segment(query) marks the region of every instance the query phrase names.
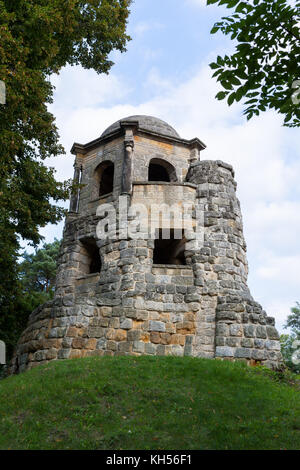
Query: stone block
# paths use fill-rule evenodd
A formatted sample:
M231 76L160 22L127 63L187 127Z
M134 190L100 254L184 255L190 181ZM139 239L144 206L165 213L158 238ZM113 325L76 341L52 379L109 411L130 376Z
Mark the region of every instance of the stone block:
M165 323L158 321L156 321L150 320L149 325L149 329L150 331L165 332Z
M226 346L234 347L238 347L240 344L240 338L236 337L229 337L225 339L225 342Z
M170 344L172 335L168 333L160 333L160 337L161 339L160 343L165 345Z
M150 343L145 343L145 354L154 355L156 354L156 346Z
M258 338L265 339L267 338L266 327L264 326L257 326L256 329L256 337Z
M132 324L133 324L131 319L125 318L126 319L121 319L120 322L120 328L123 329L128 330L132 328Z
M222 321L229 321L233 322L234 321L238 321L239 317L237 312L229 311L218 311L216 317L217 315L217 320Z
M245 325L244 328L244 333L245 337L250 338L254 338L255 336L255 326L253 325Z
M172 345L172 349L167 353L173 355L171 356L176 356L181 357L188 354L185 354L185 350L188 353L188 348L184 349L182 346L176 345Z
M69 357L71 359L79 358L87 356L86 355L86 351L85 351L81 349L71 349Z
M229 332L229 326L225 323L217 323L216 328L216 335L219 336L228 336Z
M252 359L256 360L261 361L266 359L267 355L266 351L261 349L252 349L251 356Z
M230 330L230 336L242 336L243 332L243 328L242 325L238 324L231 324L230 327L229 332Z
M242 348L237 348L235 351L234 357L239 358L244 358L251 359L252 351L252 349L246 348L240 347Z
M132 351L132 343L127 341L123 341L118 343L118 351L123 352L124 352L128 353Z
M216 339L216 346L225 346L225 341L227 339L223 336L217 336Z
M151 332L150 335L150 341L155 344L160 344L161 340L160 333L158 332Z
M97 344L98 342L96 338L90 338L92 339L87 339L86 341L85 348L88 349L92 350L96 349Z
M144 342L140 341L134 341L133 344L133 351L136 352L141 353L141 354L145 353L145 348L146 344Z
M77 337L79 332L78 328L73 327L69 327L67 331L66 336L69 337L74 338L72 337Z
M158 344L156 350L157 355L162 356L166 354L166 346L164 345Z
M262 339L257 339L257 337L254 341L254 347L257 349L263 349L265 346L265 341Z
M141 330L137 330L133 329L129 331L128 332L127 337L128 341L139 341L142 335L142 331Z
M268 339L265 343L265 345L266 349L271 350L281 351L280 350L281 348L280 343L279 341L269 340Z
M117 351L118 347L118 343L114 341L107 341L106 346L107 350L116 351Z
M273 326L268 326L266 327L268 338L272 340L279 340L279 335L275 327Z
M100 350L101 349L105 349L107 345L107 341L106 338L100 338L102 339L98 339L96 346L96 349ZM110 347L109 349L111 349Z
M86 339L82 338L74 338L72 342L72 348L77 349L81 349L85 347L86 343Z
M53 360L57 358L58 354L58 353L57 349L52 348L46 351L46 360Z
M48 338L61 338L65 336L67 329L68 328L52 328L49 333L48 336Z
M88 337L91 338L99 338L103 337L105 333L105 329L101 327L89 327L88 330Z
M235 349L230 347L224 346L226 347L221 346L217 346L216 349L216 357L234 357L235 350L233 350Z
M67 348L69 349L60 349L58 352L58 359L68 359L70 355L71 349Z

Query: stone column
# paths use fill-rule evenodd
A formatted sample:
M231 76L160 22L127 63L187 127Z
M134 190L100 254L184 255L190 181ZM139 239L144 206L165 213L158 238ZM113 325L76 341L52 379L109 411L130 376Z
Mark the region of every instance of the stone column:
M80 183L81 176L82 172L82 166L75 162L74 166L74 170L73 185L77 185L77 187L72 190L70 201L70 206L69 211L71 212L75 212L75 214L78 210L79 198L79 194L80 190L78 186Z
M134 145L133 130L131 129L126 129L124 145L125 147L123 166L122 175L122 194L126 194L131 195L132 193L132 157L134 149Z

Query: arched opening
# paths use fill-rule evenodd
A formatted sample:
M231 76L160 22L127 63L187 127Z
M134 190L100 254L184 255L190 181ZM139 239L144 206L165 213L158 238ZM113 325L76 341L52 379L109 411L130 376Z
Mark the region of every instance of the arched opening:
M166 169L162 166L161 165L152 163L152 164L149 165L149 175L148 179L149 181L153 181L170 182L170 178L168 173Z
M157 159L155 158L150 161L149 165L148 174L148 181L151 182L172 182L177 181L177 178L175 168L168 162L162 159Z
M109 161L105 161L100 164L95 171L98 188L98 196L100 197L109 194L113 192L114 180L114 166L113 162Z
M179 239L175 238L174 229L170 229L170 235L167 239L163 236L163 232L160 228L158 236L155 240L153 255L153 264L176 265L186 265L186 261L184 253L185 249L186 239L183 237Z
M100 273L102 265L98 247L94 238L85 238L80 240L81 244L81 255L80 269L83 275Z

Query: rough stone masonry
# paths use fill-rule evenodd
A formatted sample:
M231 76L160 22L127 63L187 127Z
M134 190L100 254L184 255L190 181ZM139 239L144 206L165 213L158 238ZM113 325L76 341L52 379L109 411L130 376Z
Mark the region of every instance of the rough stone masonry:
M199 139L185 140L167 123L149 116L133 116L116 122L97 139L85 145L75 143L71 150L75 156L74 187L66 220L60 254L54 299L39 307L31 314L28 324L19 341L12 361L11 372L17 373L52 360L91 356L116 355L160 355L189 356L245 361L250 364L261 363L275 369L281 362L279 336L273 320L252 297L247 286L248 270L240 204L236 196L236 184L232 167L222 161L200 160L200 154L206 147ZM96 239L96 228L99 221L96 211L101 204L111 203L116 209L120 194L126 197L129 205L141 203L148 207L152 204L192 203L197 209L193 216L195 220L200 214L203 221L203 244L188 238L165 240L160 236L161 218L157 219L157 239Z

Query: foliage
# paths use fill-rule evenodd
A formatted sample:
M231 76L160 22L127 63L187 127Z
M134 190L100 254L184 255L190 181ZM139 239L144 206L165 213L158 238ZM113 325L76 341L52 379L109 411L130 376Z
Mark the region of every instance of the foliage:
M289 315L286 322L285 327L286 328L290 328L295 334L300 336L300 303L298 302L296 302L296 306L292 308L291 309L292 314Z
M109 58L110 52L115 49L123 52L129 38L126 34L126 29L130 0L0 0L0 80L4 81L6 86L6 105L0 105L0 309L0 332L3 337L3 324L15 324L14 316L20 311L20 287L17 277L17 264L21 238L37 245L42 239L39 229L49 223L56 223L64 217L65 210L57 205L59 201L68 199L70 184L56 181L54 169L46 167L44 160L48 157L63 154L54 118L47 108L53 97L53 88L48 77L53 73L59 73L60 69L67 64L75 65L79 64L86 68L92 68L99 73L108 72L112 64Z
M255 372L267 376L277 383L281 384L285 384L294 387L300 391L300 377L298 373L292 371L288 368L283 365L279 368L275 370L262 365L255 366Z
M38 249L33 254L23 253L23 259L24 259L20 265L20 274L19 276L22 283L22 289L24 293L41 292L48 294L52 298L54 291L54 285L57 267L57 262L59 254L60 245L60 241L56 240L52 243L44 244L42 248Z
M7 360L11 357L13 350L20 335L25 328L30 314L36 308L53 297L54 289L54 282L56 274L58 253L59 255L60 242L56 239L53 243L45 244L40 248L36 249L35 253L29 254L25 252L23 255L23 261L18 265L16 261L16 272L15 295L10 304L6 304L5 315L0 316L0 338L6 343L7 349Z
M281 350L285 363L292 371L296 373L300 373L300 364L295 363L300 359L299 350L300 352L300 303L296 301L296 306L291 309L291 314L287 318L287 320L284 326L285 329L290 328L292 334L282 335L280 339L281 341ZM297 341L299 343L297 346Z
M86 358L52 362L19 375L2 380L0 386L0 449L105 449L110 450L143 449L196 450L211 449L217 450L224 449L298 449L300 444L299 426L300 414L300 395L297 389L282 383L277 383L265 374L240 363L185 357L143 357L114 357Z
M234 9L234 13L217 22L210 32L214 34L220 31L237 42L235 53L230 56L218 56L216 61L209 66L215 71L213 75L225 90L217 93L216 98L220 100L227 98L228 105L244 99L245 108L244 113L249 119L268 109L272 109L284 115L284 125L291 127L300 126L300 86L295 90L295 81L300 80L300 36L299 32L300 10L300 4L298 0L293 8L287 0L252 0L248 1L232 0L207 0L208 5L217 3Z
M281 347L281 351L285 365L292 371L296 373L300 374L300 364L295 364L295 359L293 362L292 358L296 356L298 348L295 348L296 341L299 341L299 347L300 345L300 335L297 335L293 333L291 334L281 335L280 339Z
M112 64L107 55L114 49L124 51L128 37L125 33L129 0L92 0L86 1L68 0L0 0L0 79L6 83L7 97L6 105L0 107L0 141L1 169L0 176L1 216L0 221L2 228L38 244L41 238L37 228L50 222L55 223L63 217L65 211L50 202L50 198L55 202L68 197L67 186L54 180L54 170L46 167L42 162L45 158L61 154L64 150L58 143L58 135L53 116L48 112L47 104L52 102L53 88L49 80L50 74L57 73L66 64L80 64L86 68L92 68L99 72L108 72Z

